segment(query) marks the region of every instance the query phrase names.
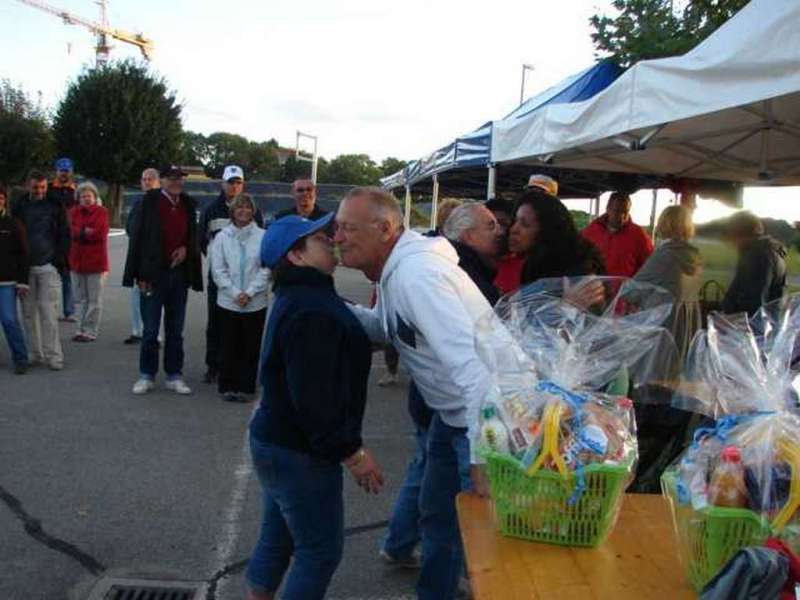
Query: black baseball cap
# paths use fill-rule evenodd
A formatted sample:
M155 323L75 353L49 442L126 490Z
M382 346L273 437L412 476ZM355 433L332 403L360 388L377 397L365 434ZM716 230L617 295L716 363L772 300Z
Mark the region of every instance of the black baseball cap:
M179 166L175 165L170 165L160 170L160 176L163 178L167 178L186 177L187 175Z

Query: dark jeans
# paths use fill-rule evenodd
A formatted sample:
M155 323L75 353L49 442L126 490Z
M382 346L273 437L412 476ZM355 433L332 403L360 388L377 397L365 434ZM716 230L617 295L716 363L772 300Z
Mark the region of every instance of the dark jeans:
M62 308L64 317L70 317L74 315L75 311L75 307L74 298L72 290L72 283L69 271L65 270L61 275L62 289Z
M469 472L470 454L466 428L456 428L445 424L437 412L434 416L428 431L427 460L421 486L419 502L422 545L422 567L417 587L418 600L453 600L457 591L459 579L463 573L463 551L456 509L456 495L472 488Z
M149 294L141 294L141 313L143 324L143 337L140 350L140 375L153 380L158 372L159 352L158 336L161 324L162 309L164 316L165 344L164 349L164 370L168 378L176 378L181 376L184 362L183 335L188 288L183 267L179 267L161 272Z
M331 579L342 558L344 539L343 479L341 465L318 461L308 455L279 446L261 442L250 433L250 445L255 468L262 488L264 512L260 536L250 559L246 575L248 585L256 592L273 593L279 588L291 561L282 596L282 600L320 600L324 598Z
M7 285L5 286L0 286L0 321L8 344L11 351L12 359L16 366L26 366L28 363L28 355L22 326L20 322L17 297L16 285Z
M205 363L209 370L218 371L221 357L221 338L220 325L218 321L218 307L217 303L218 293L218 289L210 272L207 279L207 322L205 334L206 334L206 348Z
M398 494L388 526L388 533L383 545L383 550L393 558L399 560L410 559L420 539L419 519L420 515L419 504L420 491L427 461L427 431L417 426L415 438L417 445L415 454L407 469L405 479Z
M251 394L255 393L256 379L259 363L260 347L266 314L266 308L252 312L235 312L217 306L217 320L221 336L221 351L219 367L218 387L220 394L229 392Z

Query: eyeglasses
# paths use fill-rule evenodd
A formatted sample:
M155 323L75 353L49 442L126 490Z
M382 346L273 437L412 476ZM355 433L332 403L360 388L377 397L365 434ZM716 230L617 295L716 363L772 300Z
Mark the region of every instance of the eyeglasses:
M295 192L299 193L303 193L315 191L313 187L305 187L303 188L297 188L296 187Z

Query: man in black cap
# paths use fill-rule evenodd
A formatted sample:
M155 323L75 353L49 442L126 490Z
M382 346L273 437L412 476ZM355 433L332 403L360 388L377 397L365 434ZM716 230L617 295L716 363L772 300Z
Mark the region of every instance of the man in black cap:
M154 388L159 359L158 336L163 309L165 320L165 346L164 367L167 377L166 388L180 394L190 394L191 390L183 380L183 331L189 287L197 291L203 290L201 262L196 225L196 202L183 192L184 174L179 167L171 166L161 171L162 188L150 190L143 196L138 217L132 227L123 281L125 287L137 285L142 293L141 306L143 321L143 338L140 350L140 375L133 387L133 394L145 394Z
M209 256L209 246L217 234L230 223L229 207L234 198L243 193L245 183L243 169L236 165L227 165L223 172L223 178L222 189L217 199L206 207L201 214L198 237L201 251L204 255ZM207 279L207 297L206 362L207 370L202 380L206 383L213 383L217 380L221 342L217 314L217 287L211 275L210 259L209 262L209 273ZM263 217L261 211L257 209L254 215L254 222L263 229Z

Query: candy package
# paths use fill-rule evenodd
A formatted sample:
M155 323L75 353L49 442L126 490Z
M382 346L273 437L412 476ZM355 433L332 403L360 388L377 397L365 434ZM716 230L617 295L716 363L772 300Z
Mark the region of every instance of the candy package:
M707 329L698 333L690 349L681 386L682 392L674 401L676 407L704 415L708 421L695 432L693 441L677 461L662 477L662 487L673 512L681 556L691 581L699 590L740 547L760 543L770 535L781 537L796 550L800 550L800 415L798 411L796 385L797 344L800 327L800 296L793 296L764 307L755 316L711 314Z

